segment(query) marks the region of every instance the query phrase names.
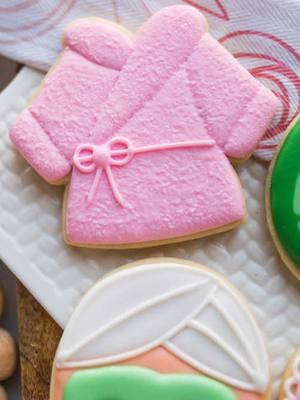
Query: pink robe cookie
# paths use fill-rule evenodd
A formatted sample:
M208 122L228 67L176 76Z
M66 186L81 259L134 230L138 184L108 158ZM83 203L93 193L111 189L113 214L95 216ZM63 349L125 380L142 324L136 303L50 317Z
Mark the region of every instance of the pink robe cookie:
M136 247L197 237L231 228L244 220L246 211L239 181L228 159L247 159L268 125L276 109L277 101L274 95L257 81L215 40L206 31L205 18L192 7L175 6L164 9L152 17L138 32L131 47L130 39L111 26L88 19L73 25L66 33L66 48L58 65L48 77L38 97L20 117L11 132L12 139L19 151L44 178L51 182L63 181L73 171L65 200L64 225L66 241L79 246L113 247Z

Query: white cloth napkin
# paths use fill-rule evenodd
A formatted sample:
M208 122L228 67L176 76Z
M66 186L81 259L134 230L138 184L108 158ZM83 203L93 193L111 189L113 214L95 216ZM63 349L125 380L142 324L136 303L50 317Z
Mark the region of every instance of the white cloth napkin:
M233 53L246 68L279 96L281 103L272 125L259 145L256 155L266 160L270 160L283 132L300 110L299 100L300 96L300 0L159 0L0 0L0 53L23 63L45 71L52 65L61 49L61 34L67 23L78 17L94 15L121 23L129 29L134 31L151 15L162 7L180 3L193 5L205 14L209 22L211 32L229 51Z

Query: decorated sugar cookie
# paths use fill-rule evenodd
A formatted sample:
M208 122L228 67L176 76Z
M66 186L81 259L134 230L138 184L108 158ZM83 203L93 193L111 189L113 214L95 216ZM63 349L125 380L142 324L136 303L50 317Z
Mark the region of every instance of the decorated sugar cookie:
M296 353L295 353L290 361L286 370L283 377L281 387L279 399L282 400L300 400L300 350L298 349Z
M276 109L278 99L256 80L208 33L205 18L195 8L187 6L173 6L161 10L147 21L132 39L114 26L94 19L83 19L71 25L64 34L65 49L55 68L47 76L37 97L21 115L11 130L11 138L18 150L43 178L52 183L64 183L69 180L63 213L65 240L72 245L102 247L130 247L147 246L195 238L233 228L244 220L246 212L240 183L228 159L241 160L248 158L266 129Z
M160 400L255 400L270 399L270 377L267 354L260 331L243 298L224 278L199 265L184 260L157 258L131 264L99 281L83 298L66 327L57 351L53 369L50 400L104 400L108 399L121 400L155 399Z
M300 142L300 118L298 117L291 125L275 156L270 168L267 186L267 213L270 230L279 252L283 260L295 276L299 279L300 275L300 172L300 168L298 164L298 157Z

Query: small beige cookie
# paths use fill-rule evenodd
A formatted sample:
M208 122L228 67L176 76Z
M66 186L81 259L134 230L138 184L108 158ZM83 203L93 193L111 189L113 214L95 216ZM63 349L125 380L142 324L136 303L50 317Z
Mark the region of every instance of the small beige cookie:
M15 370L17 358L16 351L16 346L14 341L11 335L5 330L0 328L0 381L5 380L12 376L12 375Z
M294 353L289 362L285 372L283 376L280 391L279 400L300 400L300 347L295 353Z

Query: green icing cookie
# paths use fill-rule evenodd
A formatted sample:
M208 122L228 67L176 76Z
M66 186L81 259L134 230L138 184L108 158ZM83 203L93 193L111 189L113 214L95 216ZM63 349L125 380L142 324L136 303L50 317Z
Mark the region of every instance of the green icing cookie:
M97 368L78 371L73 374L65 386L63 396L63 400L236 400L235 394L226 386L218 382L208 378L196 375L175 374L165 375L143 368L127 366L116 367Z
M300 271L300 119L294 125L283 143L275 160L271 174L270 185L270 194L269 202L271 218L277 241L281 249L280 250L287 262L291 264Z

